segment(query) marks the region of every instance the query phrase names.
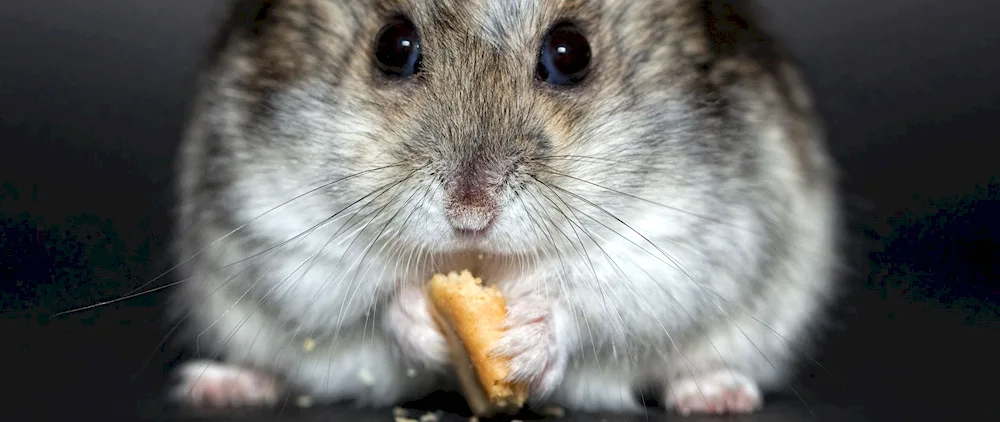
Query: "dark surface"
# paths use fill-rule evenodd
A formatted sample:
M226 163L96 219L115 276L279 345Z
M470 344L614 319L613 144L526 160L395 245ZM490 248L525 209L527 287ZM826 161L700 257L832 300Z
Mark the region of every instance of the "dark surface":
M837 322L814 364L805 364L796 391L801 395L775 398L762 413L732 420L761 421L995 420L1000 328L1000 207L995 120L1000 89L1000 37L994 29L1000 3L990 0L765 0L779 34L803 60L829 125L833 150L845 170L852 273L844 281L850 293L834 312ZM91 0L49 0L40 2L13 2L0 9L0 191L0 269L4 378L15 393L0 396L0 420L184 420L153 401L177 352L157 346L168 330L160 317L162 294L152 294L51 319L56 312L119 297L171 267L163 248L166 239L170 165L199 55L221 2L178 0L170 2ZM357 411L345 408L300 410L291 405L279 414L286 421L392 421L392 410ZM629 418L604 416L607 421L661 420L661 410ZM212 420L275 420L273 413L237 417L229 415ZM462 409L440 399L420 406ZM164 276L149 287L163 286L174 279ZM567 420L603 420L567 414Z
M275 420L303 422L356 421L393 421L397 414L390 409L359 410L347 408L316 408L307 410L290 409L280 412L261 413L236 416L230 415L207 417L191 416L182 420L189 421L209 422L226 419L235 419L248 422L269 421ZM801 403L787 403L781 402L761 413L737 417L726 418L726 420L746 422L819 420L840 421L871 421L859 410L825 405L815 405L806 407ZM716 421L721 418L710 416L694 416L684 417L673 415L667 415L661 411L651 409L647 414L621 415L567 414L563 416L546 418L542 415L528 412L518 418L523 421L536 420L558 420L586 422L676 421L695 422ZM466 416L439 410L408 408L399 416L419 420L423 415L432 414L440 422L466 422L470 419ZM163 422L179 419L162 418Z

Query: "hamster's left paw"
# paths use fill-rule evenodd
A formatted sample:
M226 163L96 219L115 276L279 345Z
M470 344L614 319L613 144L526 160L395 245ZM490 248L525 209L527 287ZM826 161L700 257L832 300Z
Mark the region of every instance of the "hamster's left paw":
M400 349L407 357L431 370L435 370L445 367L450 361L449 350L445 339L431 315L429 299L420 286L405 286L400 288L386 312L384 322L388 331L392 333Z

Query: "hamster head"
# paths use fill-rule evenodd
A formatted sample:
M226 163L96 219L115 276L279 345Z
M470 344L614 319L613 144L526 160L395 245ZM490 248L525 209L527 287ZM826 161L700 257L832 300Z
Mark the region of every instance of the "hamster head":
M424 1L245 0L244 23L228 30L209 80L214 87L204 103L214 111L201 117L218 134L202 150L207 158L189 170L188 180L196 180L244 223L307 190L321 186L274 211L275 229L292 234L324 220L352 225L343 236L363 231L403 247L443 252L471 251L501 254L530 254L578 240L577 227L625 220L638 229L682 233L702 221L686 217L726 208L726 194L767 183L773 177L762 164L762 129L750 115L766 108L765 85L778 84L766 41L729 2L704 0L446 0ZM787 143L790 157L807 157L808 146ZM806 104L804 96L794 98L773 108ZM795 167L808 174L805 158Z

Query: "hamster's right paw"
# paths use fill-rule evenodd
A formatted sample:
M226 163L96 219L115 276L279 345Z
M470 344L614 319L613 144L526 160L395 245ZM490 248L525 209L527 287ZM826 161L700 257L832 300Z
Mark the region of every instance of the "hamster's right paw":
M171 398L185 405L201 409L212 409L242 407L262 407L276 404L283 389L281 385L275 378L261 372L232 365L206 360L197 360L182 364L176 371L177 383L170 391Z
M507 304L507 316L504 324L506 331L500 341L496 346L495 353L509 357L511 368L509 378L514 381L530 381L532 394L540 398L544 398L562 383L566 370L568 357L567 352L557 339L555 319L565 312L551 301L541 296L530 295L511 299Z
M435 370L445 367L449 361L449 350L445 339L431 315L429 300L420 286L403 286L399 291L386 311L384 323L386 330L392 334L402 352L414 362L424 365L425 369Z

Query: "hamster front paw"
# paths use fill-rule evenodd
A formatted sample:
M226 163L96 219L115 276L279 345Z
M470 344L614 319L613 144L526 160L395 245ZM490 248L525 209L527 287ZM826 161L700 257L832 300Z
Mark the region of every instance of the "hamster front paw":
M562 312L549 300L540 296L527 296L508 299L505 325L506 332L494 349L494 353L510 357L511 370L508 378L513 381L529 381L533 395L537 398L545 397L561 384L566 368L568 351L559 342L556 336L554 320L557 312Z
M385 327L393 336L401 351L412 361L424 365L426 369L435 370L445 367L449 361L449 352L446 341L431 315L429 300L421 286L402 286L385 313Z
M762 406L762 396L756 383L747 377L735 371L720 370L692 378L683 379L670 384L666 393L665 402L668 408L672 408L683 415L694 413L701 413L722 415L727 414L745 414L754 412Z
M183 404L202 409L218 409L222 408L270 406L276 404L283 390L282 385L275 378L261 372L233 365L205 360L198 360L185 363L176 371L177 383L171 391L171 397Z

